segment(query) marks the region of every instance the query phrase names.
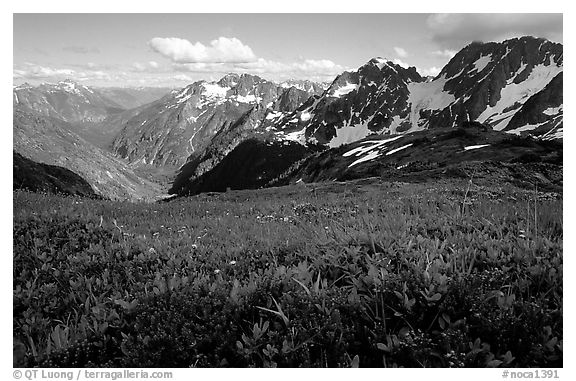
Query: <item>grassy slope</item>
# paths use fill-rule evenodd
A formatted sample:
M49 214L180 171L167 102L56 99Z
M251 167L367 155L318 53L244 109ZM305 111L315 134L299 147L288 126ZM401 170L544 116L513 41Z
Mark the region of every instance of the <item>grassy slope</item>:
M540 194L535 205L532 192L509 187L470 186L464 180L429 184L382 183L368 179L348 183L335 183L210 194L153 205L68 198L20 192L14 192L14 317L15 363L23 365L67 366L351 366L359 360L360 366L562 366L562 195Z

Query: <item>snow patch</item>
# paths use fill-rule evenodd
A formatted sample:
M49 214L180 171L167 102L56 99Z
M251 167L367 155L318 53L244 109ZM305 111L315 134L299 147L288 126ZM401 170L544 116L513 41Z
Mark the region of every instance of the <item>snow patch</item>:
M515 77L525 70L526 65L521 66L514 76L508 80L505 87L501 89L500 95L500 99L495 106L486 108L477 119L479 122L491 124L505 109L517 103L524 104L531 96L540 91L558 74L563 70L563 66L556 66L552 61L551 56L549 66L543 64L535 65L527 79L518 84L513 83ZM498 125L499 129L506 127Z
M300 120L303 122L307 121L311 119L311 114L309 112L305 111L303 112L302 112L300 116Z
M388 143L397 140L403 136L397 136L391 138L380 140L373 140L362 142L363 146L358 147L351 150L343 154L344 158L352 155L360 156L366 153L366 152L378 149ZM369 145L363 145L367 143Z
M556 115L563 111L563 107L562 105L558 107L551 107L543 111L544 114L552 116L552 115Z
M551 130L542 136L541 139L544 140L562 139L563 137L563 127L558 127L560 128Z
M305 145L305 133L306 129L304 127L303 129L289 133L287 133L281 132L276 134L280 139L289 141L293 141L298 143L302 145Z
M350 83L346 82L347 83L343 86L334 90L331 96L334 97L340 97L358 89L359 85L357 84Z
M187 93L189 89L190 88L185 88L179 92L175 97L176 98L180 98L187 94Z
M477 149L485 147L490 146L490 144L484 144L482 145L476 145L464 147L464 149L465 151Z
M528 124L511 130L505 131L506 133L518 135L525 131L531 131L547 123L548 122L541 122L543 123L533 124Z
M444 91L444 86L447 81L444 74L443 76L431 82L425 83L419 83L413 82L408 84L409 95L408 102L411 106L410 119L413 131L421 129L419 126L418 122L420 118L420 111L424 109L441 110L447 107L455 101L454 95Z
M474 65L478 73L480 73L492 60L492 54L488 54L487 56L482 56L472 64Z
M228 90L230 90L230 87L221 87L220 85L213 83L202 83L202 86L204 90L202 94L210 98L221 98L226 96Z
M236 98L237 101L243 103L259 103L261 100L261 98L256 96L252 94L249 94L245 96L237 95Z
M270 120L278 118L282 116L284 114L281 112L277 112L271 111L273 112L268 113L265 118L266 120Z
M337 129L336 130L336 135L328 144L329 148L334 148L346 144L362 139L373 132L368 129L367 124L360 124L352 126L347 126Z
M392 150L386 153L386 156L393 154L409 147L413 145L413 143L409 143L409 144L403 146Z
M380 57L376 57L375 59L374 57L375 64L380 70L382 69L385 64L386 66L386 60Z
M368 154L361 158L355 161L348 166L348 168L349 168L360 163L372 160L381 156L381 152L379 151L369 151Z

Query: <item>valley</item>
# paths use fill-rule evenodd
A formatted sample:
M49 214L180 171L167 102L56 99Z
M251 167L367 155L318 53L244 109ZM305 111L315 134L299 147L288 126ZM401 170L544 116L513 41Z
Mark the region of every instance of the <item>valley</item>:
M288 178L284 171L320 151L333 152L341 147L370 137L434 135L434 131L449 128L462 128L466 123L475 122L486 136L477 135L468 145L480 144L498 131L507 135L539 140L562 140L562 45L542 39L523 37L496 43L471 43L458 52L434 79L422 77L417 71L377 57L358 68L340 74L329 84L306 81L287 81L278 84L255 75L230 73L215 81L197 81L182 89L93 89L68 80L55 85L22 85L14 88L14 108L22 117L15 118L15 150L28 158L48 164L63 166L85 177L101 196L113 199L144 200L152 201L167 197L168 193L180 196L205 191L261 187L279 177ZM263 158L252 177L237 178L239 155L246 158ZM353 167L354 172L375 173L366 168L375 165L376 151L366 152L374 158L360 160ZM409 160L428 166L446 165L440 153L424 159ZM475 155L483 149L466 155L464 160L503 160L487 154ZM44 129L42 136L35 135L36 125L53 126L50 130ZM408 160L399 160L396 167L408 168ZM88 168L85 152L91 157L92 168ZM506 160L517 160L512 153ZM280 166L276 157L282 157Z

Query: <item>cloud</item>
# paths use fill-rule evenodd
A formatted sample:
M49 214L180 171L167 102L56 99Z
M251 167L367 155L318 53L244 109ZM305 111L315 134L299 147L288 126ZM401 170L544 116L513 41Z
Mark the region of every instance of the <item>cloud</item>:
M442 69L434 66L433 67L422 69L417 69L417 70L421 75L426 76L430 76L434 77L438 75L440 72L441 70Z
M235 63L252 62L257 59L251 48L243 44L239 39L235 38L220 37L210 42L210 46L206 46L199 42L193 43L187 40L173 37L169 38L161 38L157 37L149 40L148 45L156 52L176 63Z
M502 13L490 14L473 14L434 14L429 16L426 21L432 40L445 49L460 49L472 41L502 41L506 39L526 35L545 38L555 41L562 42L563 14L506 14Z
M32 79L44 79L58 77L71 77L76 75L76 71L69 69L58 69L37 65L30 63L25 63L21 68L13 70L13 78Z
M290 63L286 63L258 58L256 61L243 63L207 63L173 64L174 69L183 72L210 73L226 73L230 72L245 73L259 75L271 80L299 79L330 80L348 68L337 64L330 60L322 59L318 60L308 59L303 59L299 61Z
M172 79L176 81L191 82L193 81L193 78L185 74L180 74L172 76Z
M95 47L74 46L65 46L61 49L64 51L71 52L77 54L96 54L101 53L99 49Z
M80 71L67 68L53 68L30 63L26 63L21 66L13 70L13 79L24 80L49 80L56 81L66 79L71 79L79 81L100 80L108 80L112 78L109 73L99 70L84 70Z
M411 65L399 59L394 59L393 62L394 63L406 69L410 67L414 66L419 74L423 76L435 76L440 73L441 69L442 68L434 67L435 66L428 68L421 68L417 66L413 65Z
M456 50L445 49L443 50L439 50L433 51L432 50L431 55L450 59L455 56L457 52Z
M155 61L151 61L144 63L136 62L132 64L132 68L130 68L134 71L141 72L155 72L159 70L160 69L160 65Z
M393 48L396 53L399 57L404 58L408 56L408 54L406 50L400 47L395 47Z
M411 65L405 62L400 59L396 58L398 59L394 59L393 62L394 63L404 68L408 68L414 65Z

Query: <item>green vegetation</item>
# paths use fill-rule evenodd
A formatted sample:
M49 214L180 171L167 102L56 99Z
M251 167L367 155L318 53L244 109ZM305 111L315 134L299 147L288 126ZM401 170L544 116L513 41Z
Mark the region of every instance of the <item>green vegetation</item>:
M210 194L158 204L133 204L14 191L13 315L14 321L15 363L21 366L180 367L232 366L237 367L397 367L429 367L562 366L562 251L563 229L561 196L507 187L469 186L467 181L437 182L433 184L380 183L372 179L349 183L335 183Z

